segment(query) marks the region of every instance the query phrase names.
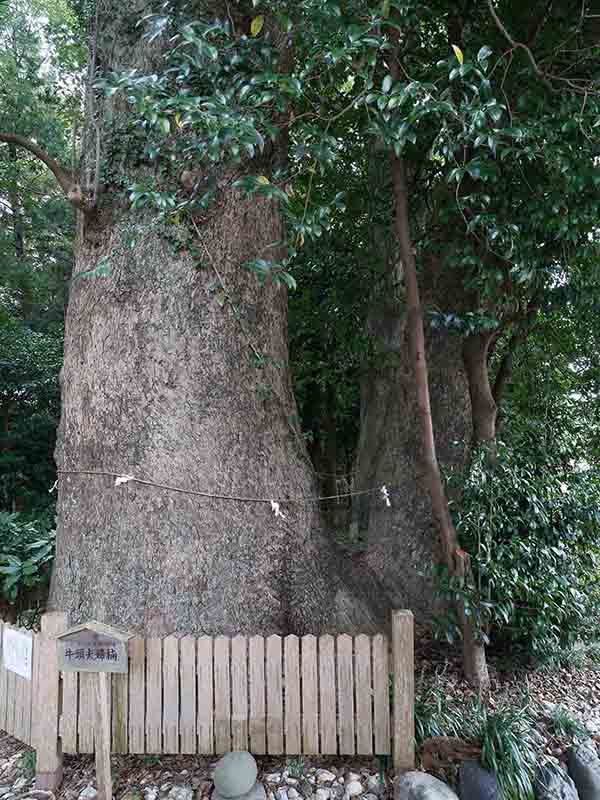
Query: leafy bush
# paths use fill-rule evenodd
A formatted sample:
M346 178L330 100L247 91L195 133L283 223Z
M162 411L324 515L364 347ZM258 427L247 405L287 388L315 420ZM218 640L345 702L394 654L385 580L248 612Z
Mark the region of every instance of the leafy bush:
M511 652L519 648L536 657L573 645L578 638L592 638L596 634L600 591L600 482L594 471L572 463L560 453L542 448L535 440L535 431L526 430L511 444L500 443L492 457L483 449L475 454L469 471L462 483L460 500L454 503L454 516L462 547L472 555L472 580L465 586L441 573L441 590L447 599L462 596L470 613L475 616L482 639L488 644L510 645ZM450 637L456 630L455 621L448 616L442 621Z
M481 766L496 775L500 787L503 800L529 800L533 798L533 779L539 754L534 737L536 714L527 697L520 698L516 703L501 702L492 710L480 699L472 696L467 698L448 692L448 687L439 676L436 681L420 688L415 697L415 725L416 743L419 748L429 737L459 737L468 743L481 747Z
M515 707L508 704L503 705L491 712L484 704L479 704L475 714L476 726L473 732L474 738L480 742L482 747L481 763L484 768L496 775L500 787L503 800L534 800L533 780L537 764L535 748L532 735L533 720L529 706Z
M585 725L570 712L569 709L559 705L554 708L550 716L550 729L553 734L558 737L570 739L582 739L586 738L590 735Z
M15 513L0 512L0 570L1 580L0 589L5 599L11 604L15 604L18 598L33 589L47 585L49 581L51 565L54 556L55 540L55 531L51 525L49 515L34 519Z

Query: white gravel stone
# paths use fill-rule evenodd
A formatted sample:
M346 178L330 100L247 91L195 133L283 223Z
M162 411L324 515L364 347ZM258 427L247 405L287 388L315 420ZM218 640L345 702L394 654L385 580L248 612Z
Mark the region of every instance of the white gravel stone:
M329 800L330 796L331 793L329 789L321 787L322 788L317 789L316 794L316 800Z
M363 787L361 782L357 780L353 780L346 784L346 794L350 797L354 797L360 795L363 791Z
M145 800L157 800L159 792L158 786L153 785L151 786L147 786L144 790L144 796Z
M293 787L288 788L288 798L291 800L296 800L300 797L300 793Z
M79 794L79 800L94 800L97 796L97 791L93 786L88 786Z
M361 780L361 776L359 774L352 772L351 772L347 774L346 778L346 782L350 782L359 781Z
M276 796L277 800L288 800L288 792L286 788L279 788L276 792Z
M193 790L191 786L185 786L173 786L170 790L168 796L168 800L193 800Z
M331 772L327 770L323 769L319 769L317 772L317 779L319 783L331 782L335 781L337 776Z
M277 784L281 782L282 777L281 773L273 773L266 775L264 779L267 783Z

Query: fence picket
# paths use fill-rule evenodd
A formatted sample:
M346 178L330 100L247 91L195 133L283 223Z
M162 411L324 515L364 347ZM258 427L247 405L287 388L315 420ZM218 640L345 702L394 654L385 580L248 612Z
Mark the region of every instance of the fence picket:
M179 710L180 706L179 687L179 640L172 635L163 640L163 753L176 754L180 752L179 737Z
M5 623L0 622L0 647L2 650L2 658L0 662L0 730L7 730L6 726L7 704L7 671L4 665L4 633Z
M256 636L249 639L249 670L250 692L250 720L249 724L250 742L250 751L258 755L266 754L266 723L265 700L265 656L264 637Z
M193 636L185 636L180 641L180 722L181 754L195 754L197 750L196 729L196 642Z
M78 728L78 741L79 753L89 754L94 752L94 743L95 709L96 705L95 696L94 675L91 673L80 673L79 680L79 705Z
M25 679L20 676L15 674L15 700L14 723L14 737L23 742L24 734L23 720L24 714L24 689Z
M302 680L302 753L309 755L319 753L318 730L318 696L317 689L318 685L317 672L317 639L310 634L301 638Z
M145 743L145 698L146 694L145 675L145 639L135 638L128 643L129 649L129 723L128 727L129 739L129 752L133 754L142 754L146 752Z
M214 641L214 681L215 703L215 749L217 754L225 753L231 749L231 719L230 700L231 696L230 673L230 639L226 637L217 637Z
M285 749L287 754L299 754L302 750L301 744L300 695L300 676L299 643L298 636L290 635L284 638L285 698Z
M339 732L339 749L340 755L354 755L355 751L354 720L354 688L353 665L353 640L349 635L344 634L337 637L337 674L338 696Z
M126 754L128 750L128 694L129 674L124 674L114 673L111 677L112 715L112 752L119 754Z
M35 640L34 638L32 656L32 675L31 679L25 681L23 696L24 703L23 716L23 741L30 745L31 743L31 731L32 709L33 684L35 673Z
M156 754L162 754L162 640L157 638L146 639L146 752Z
M377 755L391 754L390 737L389 664L389 643L387 637L379 634L373 637L373 680L374 702L374 729L375 751Z
M79 691L78 682L78 673L74 672L62 673L62 711L60 723L60 733L63 752L69 754L78 754L77 733L78 705L78 697Z
M248 750L248 679L247 656L247 637L237 636L231 641L231 687L232 709L232 744L233 750Z
M282 674L281 637L273 635L266 639L266 690L267 712L267 753L272 754L280 754L284 753L283 738Z
M330 755L338 753L337 742L335 664L334 639L329 635L319 636L319 686L320 714L319 718L320 726L320 753Z
M211 754L215 753L214 736L214 725L213 702L214 698L213 679L213 638L204 636L199 638L197 642L198 716L197 721L198 743L198 753L203 754Z
M372 722L373 710L371 656L371 638L365 635L360 635L355 638L355 673L356 695L356 719L357 753L361 755L369 755L373 753L373 729Z

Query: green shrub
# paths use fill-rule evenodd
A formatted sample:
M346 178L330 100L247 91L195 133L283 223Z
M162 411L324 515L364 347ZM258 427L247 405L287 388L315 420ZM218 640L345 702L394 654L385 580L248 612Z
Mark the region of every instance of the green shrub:
M48 514L36 520L17 513L0 512L0 590L7 601L13 604L29 591L48 584L55 545L55 531L51 525Z
M578 719L566 708L562 706L558 706L552 710L550 717L550 730L556 737L570 739L583 739L589 737L589 732L584 724Z
M439 676L433 683L420 687L415 697L415 725L416 743L419 748L428 738L440 736L457 737L482 748L480 760L482 767L495 774L501 790L503 800L533 800L533 779L539 755L533 732L536 716L527 698L520 698L515 704L504 701L492 710L478 698L451 694Z
M482 748L481 763L484 768L496 775L503 800L533 800L534 796L533 782L537 764L535 747L532 736L533 720L529 706L515 707L506 703L491 712L484 704L480 704L474 715L475 723L473 738L479 742Z
M520 649L535 657L547 657L548 653L572 646L579 639L591 639L597 635L600 603L600 481L594 469L577 469L567 460L537 447L524 435L510 444L499 443L494 455L482 449L475 454L468 474L462 479L459 499L453 503L453 513L461 545L472 556L472 576L468 585L460 585L443 570L439 573L441 594L448 600L461 596L475 620L484 643L508 647L512 653ZM456 622L450 611L440 622L449 639L457 632Z

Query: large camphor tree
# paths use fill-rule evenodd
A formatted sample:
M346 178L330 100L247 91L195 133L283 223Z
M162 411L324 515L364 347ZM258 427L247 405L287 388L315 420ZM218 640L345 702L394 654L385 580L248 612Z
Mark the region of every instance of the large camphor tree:
M50 603L68 613L72 623L93 617L152 634L183 633L305 632L382 623L377 593L363 590L344 572L321 528L314 475L298 428L288 366L286 272L262 282L244 264L282 250L285 238L276 198L249 192L240 181L259 172L258 186L269 185L275 170L285 169L287 137L274 135L267 146L254 118L254 105L264 128L285 131L286 109L260 111L261 97L232 115L229 162L221 158L210 127L223 127L220 92L243 90L257 68L286 73L293 53L276 24L268 23L258 40L250 8L195 2L171 17L152 18L159 35L149 38L140 18L154 10L150 3L123 4L98 0L93 17L81 156L75 171L57 163L35 140L7 131L0 140L24 148L45 162L79 212L76 261L68 307L62 377L62 415L56 456L59 474L58 541ZM140 127L147 95L132 96L107 86L108 77L127 81L158 70L162 76L153 96L165 113L150 111ZM177 81L165 73L166 34L178 35ZM170 113L168 97L178 96L177 116ZM141 207L150 196L163 214ZM139 83L146 92L160 79L152 77ZM149 483L115 480L118 475L139 477ZM213 194L209 207L202 203L207 189Z
M52 597L75 621L91 615L150 632L262 632L363 626L383 621L382 606L410 604L426 618L432 605L431 561L438 558L440 531L450 578L455 579L457 547L432 445L445 465L461 466L470 458L470 444L494 437L497 400L491 396L490 351L509 354L551 291L593 231L595 175L592 127L598 117L592 71L594 33L586 6L575 24L572 3L536 6L533 29L517 4L383 3L175 3L156 10L149 2L125 8L104 0L93 13L85 129L77 168L67 171L34 142L4 131L2 141L25 147L46 162L79 212L78 253L67 322L60 443L59 543ZM366 378L355 487L366 492L356 514L367 539L365 556L341 561L325 535L318 503L301 501L319 493L300 432L289 378L286 326L287 257L340 213L338 198L315 198L329 168L338 169L349 139L379 153L385 169L374 191L387 194L379 287L369 283L359 290L373 301L369 331L386 355ZM566 220L547 230L556 198L569 199ZM573 35L586 56L574 62L563 40ZM436 439L431 436L425 389L429 390ZM379 490L388 485L391 509Z

